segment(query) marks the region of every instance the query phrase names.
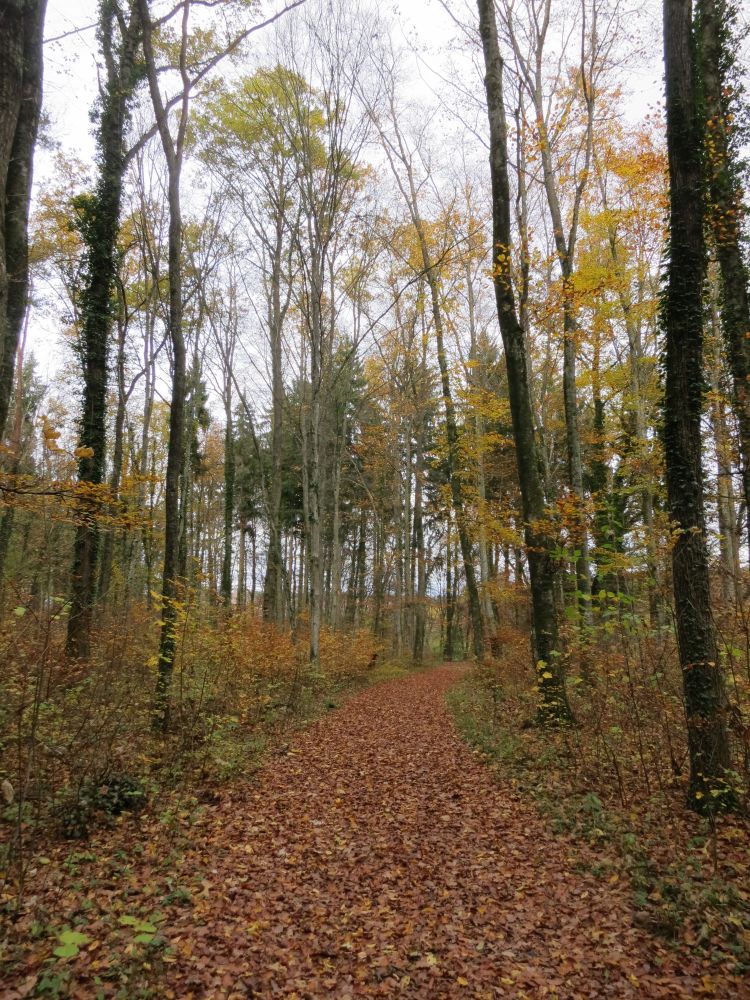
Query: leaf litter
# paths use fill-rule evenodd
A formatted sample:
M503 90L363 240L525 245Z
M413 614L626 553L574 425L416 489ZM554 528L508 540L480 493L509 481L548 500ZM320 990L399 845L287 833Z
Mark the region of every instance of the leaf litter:
M463 669L448 665L366 689L302 732L256 775L184 816L145 819L137 832L131 819L93 840L73 878L62 848L36 873L25 908L12 930L3 959L9 972L0 991L5 1000L37 995L176 998L313 998L407 997L434 1000L461 998L637 998L750 997L750 984L698 953L672 947L639 927L627 887L578 870L571 842L550 832L532 804L511 788L499 787L483 761L461 740L449 716L444 697ZM39 933L41 917L58 928L75 928L75 955L60 957L60 933Z

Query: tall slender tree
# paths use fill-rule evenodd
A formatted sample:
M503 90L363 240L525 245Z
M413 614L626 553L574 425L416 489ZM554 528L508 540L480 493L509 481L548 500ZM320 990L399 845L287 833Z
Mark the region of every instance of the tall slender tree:
M43 32L47 0L5 0L0 7L0 442L4 436L14 378L16 351L27 303L28 267L28 222L33 163L42 99L43 67Z
M345 227L352 224L353 194L361 174L357 163L368 132L367 121L358 108L352 81L358 79L367 55L368 35L360 10L340 3L308 4L300 18L287 24L288 31L280 41L286 51L295 52L294 73L284 76L287 139L292 145L300 207L300 225L295 228L294 239L299 272L299 307L303 322L306 391L308 395L300 423L303 458L303 487L306 511L310 622L309 657L311 664L319 663L320 633L323 617L323 531L328 480L326 405L340 372L335 362L341 300L335 293L335 278L346 258ZM307 41L299 33L303 26L307 33Z
M712 241L721 277L721 318L733 380L735 410L738 422L743 486L746 505L746 518L750 524L750 337L750 277L742 249L742 219L743 193L739 151L744 138L736 126L742 115L734 46L739 12L733 0L698 0L696 7L700 76L706 128L706 154L703 161L707 176L708 216Z
M138 0L143 30L143 52L150 93L161 143L167 165L167 197L169 208L168 262L169 305L167 326L171 343L173 363L167 465L165 481L165 532L162 586L162 619L159 649L154 721L157 728L167 730L169 718L169 691L176 648L176 636L180 531L179 516L179 484L182 469L185 431L186 351L183 327L183 305L181 254L183 234L180 186L189 111L190 87L187 63L189 35L190 0L183 0L180 5L181 25L179 47L179 70L182 87L182 97L175 136L171 131L168 113L160 87L153 35L154 29L147 0Z
M562 376L569 486L579 505L573 525L573 540L576 557L577 584L583 618L587 618L590 612L591 582L588 533L584 509L584 478L576 368L580 330L575 288L578 242L582 204L589 183L594 150L594 126L599 83L613 39L614 8L610 25L599 26L601 0L583 0L580 4L580 52L572 95L566 96L566 109L560 119L575 121L577 105L582 122L571 138L575 153L561 156L557 147L565 126L554 124L551 102L546 95L545 54L553 29L551 0L529 6L528 24L523 30L516 25L514 3L504 0L504 21L522 81L533 108L543 185L551 223L553 240L562 282L563 346L563 369ZM554 90L567 91L559 68ZM570 191L567 218L565 208L566 186ZM567 56L567 39L563 44L563 56ZM528 41L529 53L521 48Z
M726 774L730 759L721 668L710 604L710 585L705 523L701 431L703 400L703 310L702 291L705 274L704 217L700 195L703 185L702 172L703 125L699 106L691 0L663 0L667 139L670 187L669 242L662 308L665 339L664 437L668 503L675 530L672 564L678 642L686 708L690 762L689 804L698 811L712 810L718 801L726 801Z
M485 83L490 129L490 166L492 186L493 225L493 277L498 317L505 351L512 422L520 487L532 600L534 654L540 695L540 717L543 722L568 722L572 716L565 689L564 673L559 641L554 589L555 575L549 539L544 530L545 498L541 477L531 400L524 333L517 314L511 266L511 204L508 174L507 131L503 91L503 62L498 42L494 0L477 0L485 69Z
M283 108L287 96L294 86L293 74L278 66L273 69L261 69L230 90L212 94L205 114L200 114L201 156L217 174L252 235L252 252L257 256L266 297L265 323L270 350L271 370L271 466L267 494L269 542L264 583L263 606L264 617L281 625L284 610L281 517L283 471L282 464L285 401L282 351L285 322L292 296L293 243L290 233L296 225L299 208L295 194L296 168L292 150L301 143L290 127L289 108Z
M89 488L89 495L83 497L78 509L78 522L74 544L66 651L72 656L83 657L89 656L92 610L95 601L99 547L96 490L104 481L105 473L109 342L114 313L114 287L117 268L117 247L125 166L125 136L131 99L141 76L138 55L140 48L140 17L136 0L123 10L117 0L100 0L98 32L106 70L106 76L98 113L98 178L94 194L77 198L80 229L84 245L84 278L78 302L80 322L79 347L83 377L83 395L79 437L81 448L78 466L79 482Z
M484 659L484 622L474 560L474 551L467 518L465 491L460 478L460 433L449 369L440 268L447 253L430 245L429 226L423 215L420 197L421 184L414 169L420 154L410 147L401 125L396 103L396 68L393 53L383 49L384 64L380 71L386 109L381 117L373 107L371 111L390 168L411 220L419 253L418 257L428 293L442 392L447 444L446 469L461 551L475 658Z

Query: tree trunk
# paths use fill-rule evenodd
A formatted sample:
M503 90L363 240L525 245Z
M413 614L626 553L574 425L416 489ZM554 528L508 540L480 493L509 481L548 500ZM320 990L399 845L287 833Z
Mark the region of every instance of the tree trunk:
M367 527L368 523L367 510L363 507L360 518L360 534L357 552L357 563L356 576L357 584L355 592L354 623L359 626L364 615L367 591L366 569L367 565Z
M322 620L322 546L321 501L324 491L321 439L322 434L321 419L322 374L321 361L322 326L320 312L322 287L313 280L313 311L311 335L311 398L309 420L307 431L309 439L308 506L309 531L308 552L310 628L309 643L309 662L315 666L319 664L319 645Z
M283 618L283 606L281 582L281 507L283 476L283 435L284 395L282 357L282 330L284 311L282 306L280 285L281 279L283 240L283 220L279 218L276 225L276 238L271 278L271 299L269 309L269 322L271 345L272 387L271 464L271 481L269 495L269 544L263 598L263 613L265 619L281 625Z
M100 536L98 518L105 472L109 339L113 316L112 295L117 269L117 243L125 162L124 139L129 103L139 76L136 61L139 20L134 12L117 45L119 14L115 0L101 4L99 29L108 79L102 100L98 137L100 172L94 197L80 200L80 228L85 248L85 278L79 301L79 313L81 318L80 351L83 373L83 396L80 423L80 446L88 450L79 458L78 471L79 482L85 491L78 500L78 520L74 542L66 652L73 657L89 657L93 607L95 603Z
M420 245L430 295L442 391L448 449L447 466L451 496L462 557L473 639L474 656L481 661L484 657L484 627L471 541L466 520L463 492L459 476L460 461L458 428L452 394L444 334L438 278L433 265L421 219L417 209L417 196L410 170L409 172L412 216Z
M257 560L257 529L254 521L251 530L251 605L254 609L256 600L256 582Z
M635 427L636 446L641 454L647 446L647 431L642 370L643 351L640 326L635 317L631 295L627 290L615 225L609 225L608 230L608 240L611 258L617 279L619 300L628 339L628 354L631 398L633 403L633 416ZM650 619L652 627L660 628L664 623L664 612L661 592L663 572L657 557L657 543L654 516L654 500L651 487L647 481L640 491L641 518L643 523L648 579ZM609 210L606 188L600 176L599 182L600 194L605 210Z
M576 339L578 328L573 309L572 301L571 274L563 276L564 287L564 314L563 387L569 483L579 506L572 526L571 537L575 552L577 602L583 623L589 619L591 605L591 583L588 533L584 506L583 474L578 411L576 377Z
M427 580L423 507L424 450L425 426L426 422L423 418L417 436L415 470L415 483L413 523L414 546L416 561L416 592L414 598L414 628L412 652L414 663L419 665L423 662L426 633L426 612Z
M722 364L717 294L717 284L712 275L709 279L710 293L710 320L711 332L709 353L710 361L711 404L710 411L717 465L717 510L720 548L720 567L722 596L725 602L734 603L740 578L739 543L732 466L732 441L727 419L726 407L720 383Z
M152 591L154 500L155 487L153 473L154 454L149 449L151 437L150 431L154 404L156 375L155 366L153 311L150 320L147 316L144 343L144 400L138 468L139 480L137 490L137 500L139 511L143 514L148 500L148 516L142 516L141 538L145 568L145 597L147 609L152 607ZM145 482L150 470L152 474L149 485L147 498ZM149 459L151 459L151 469L149 469Z
M453 582L453 571L452 556L453 548L450 515L447 520L446 553L446 596L445 619L445 629L443 653L443 658L449 662L454 659L455 641L454 635L455 621L455 592Z
M677 533L672 556L676 622L687 719L690 766L689 805L698 811L714 811L721 803L728 805L727 774L730 761L722 677L710 605L709 573L704 514L701 423L703 396L703 328L702 289L705 273L702 200L696 196L702 187L702 131L699 118L691 16L692 0L664 0L664 33L667 139L670 187L669 249L663 315L666 336L664 426L668 505Z
M221 579L221 593L223 602L226 607L230 607L232 600L232 546L234 526L235 451L234 444L234 434L231 407L231 381L228 381L227 392L224 468L224 540Z
M732 29L738 15L729 0L698 0L697 7L701 80L708 138L704 160L708 184L709 223L720 272L722 289L721 316L733 380L735 408L739 429L742 475L747 517L750 522L750 338L750 305L749 278L742 247L743 192L741 185L741 167L737 154L738 139L733 133L733 80L728 76L734 61Z
M24 381L24 360L29 314L27 309L25 321L16 355L16 389L14 423L11 441L12 454L8 471L13 476L17 475L22 466L23 455ZM10 504L4 511L0 520L0 617L4 612L5 582L6 561L15 520L16 507Z
M347 431L347 418L344 417L343 425L334 448L334 459L332 501L333 505L332 516L332 530L331 549L329 613L330 624L335 630L340 624L341 586L342 568L341 512L340 507L342 453Z
M482 437L485 432L485 422L482 413L476 412L474 420L474 429L476 442L477 464L476 483L479 500L478 550L479 558L481 591L484 621L489 633L490 644L495 655L498 651L496 636L498 622L489 589L490 575L486 523L486 483ZM476 308L473 277L470 264L467 260L465 268L471 353L471 360L476 361L477 344L476 339Z
M538 132L538 150L542 167L542 175L562 283L563 341L563 394L569 486L578 504L570 530L574 548L578 553L575 560L578 603L582 621L586 623L590 614L591 587L588 532L584 507L583 471L578 412L576 364L578 327L573 283L575 251L581 202L587 182L593 147L593 133L595 98L592 67L587 68L585 60L593 61L597 48L597 4L592 5L590 50L586 58L583 37L579 79L586 105L585 157L579 180L573 185L571 221L566 237L559 191L560 180L555 171L552 142L547 124L542 67L542 51L548 28L552 2L546 0L537 30L535 61L532 69L524 64L523 76L533 102ZM511 29L511 42L518 57L521 52L516 37Z
M238 606L244 609L246 605L247 593L247 523L244 518L241 518L239 533L238 568L238 579L237 602Z
M492 185L493 227L493 274L497 310L505 351L512 422L524 522L524 530L531 585L533 616L533 644L540 698L539 719L548 722L565 722L572 717L565 690L563 666L560 655L554 593L555 570L549 543L544 531L545 503L538 459L526 358L524 333L517 316L511 269L510 198L507 161L507 132L503 99L503 64L499 49L493 0L477 0L486 73L485 80L490 130L490 162Z
M118 319L118 346L116 367L117 379L117 405L115 417L114 436L112 454L112 467L109 480L109 488L110 498L113 503L117 501L121 479L124 456L124 443L126 408L125 371L125 343L127 323L121 295L120 312ZM115 544L115 532L111 527L104 536L97 594L100 602L107 598L110 586Z
M376 637L380 637L382 628L382 609L384 594L384 578L385 574L384 559L384 550L385 534L382 516L378 516L376 511L374 518L373 543L373 632Z
M14 377L16 351L27 303L28 269L28 217L31 192L33 160L42 100L43 62L42 39L47 0L7 0L0 9L0 444L4 437Z
M409 212L419 246L421 262L430 295L430 301L440 373L448 450L446 466L463 561L475 657L480 660L484 659L484 625L473 557L473 548L466 518L463 490L459 476L460 463L458 427L450 382L441 303L439 270L432 258L424 222L420 212L419 196L410 156L403 140L391 92L390 99L391 121L395 143L381 132L383 148ZM404 182L395 159L400 160L405 176Z
M189 0L183 0L181 39L179 58L183 90L177 137L173 139L169 129L169 120L160 91L152 41L152 31L147 0L138 0L143 28L143 47L150 92L168 171L167 195L169 212L168 254L169 311L168 329L173 355L172 387L169 424L169 437L164 501L165 531L162 591L162 615L154 712L154 726L163 732L167 731L169 720L169 693L176 648L179 546L179 489L184 449L184 425L186 382L186 354L183 330L183 311L181 263L182 229L180 182L185 134L187 126L189 93L186 64L188 36Z

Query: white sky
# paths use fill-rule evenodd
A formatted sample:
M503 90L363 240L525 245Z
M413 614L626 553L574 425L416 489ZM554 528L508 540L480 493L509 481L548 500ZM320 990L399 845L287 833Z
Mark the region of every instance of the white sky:
M97 95L97 38L92 26L97 16L97 0L49 0L45 36L49 40L69 32L68 37L45 45L44 105L50 122L44 137L50 141L38 150L35 167L36 185L43 184L53 176L54 148L90 163L94 153L90 112ZM417 96L430 102L434 91L449 101L454 97L444 79L451 76L450 65L470 65L469 56L460 45L460 32L438 0L396 0L389 4L380 4L380 11L400 27L404 42L414 50L418 76L423 83L415 85ZM640 61L628 64L627 76L630 93L626 95L626 111L634 122L659 105L661 94L661 49L660 0L633 0L640 5L638 15L632 18L632 32L623 42L626 48L640 47L644 53ZM50 318L35 317L28 340L40 366L39 376L48 381L56 376L64 360L64 353L59 350L59 332ZM474 0L452 0L454 8L466 18L476 18ZM282 6L281 0L272 0L264 6L270 11ZM481 82L477 76L475 85L481 95Z
M72 152L76 151L82 159L89 159L93 152L89 112L96 95L96 63L98 55L95 32L92 28L45 46L45 106L52 119L52 136ZM419 71L427 87L440 87L440 76L444 74L448 59L462 58L453 45L460 33L438 0L399 0L391 4L382 5L384 13L402 26L405 41L419 53ZM629 111L635 119L657 104L661 95L661 41L660 0L642 0L632 20L632 29L626 42L629 47L634 44L643 49L644 57L640 63L631 63L627 69L631 92L628 96ZM97 0L49 0L45 36L49 39L93 24L97 15ZM41 174L45 173L47 159L42 153L38 167ZM475 3L466 3L467 16L475 12ZM269 10L279 5L268 4Z
M90 113L98 92L97 73L98 47L94 24L97 18L98 0L49 0L45 25L44 106L48 124L44 131L44 141L38 148L35 161L35 185L37 189L55 177L54 159L58 151L87 163L92 161L95 151ZM455 33L455 28L437 0L403 0L385 11L402 23L409 43L424 48L424 57L438 64L438 54ZM29 349L35 354L41 378L48 382L57 375L64 358L59 348L59 332L51 318L37 315L33 319L29 333ZM283 6L283 0L270 0L264 6L269 13Z
M98 56L95 30L86 30L45 46L45 107L52 117L53 137L62 141L66 149L78 152L82 159L91 158L94 147L90 132L89 110L96 96L96 63ZM403 0L388 7L387 12L403 24L405 36L409 42L424 48L424 59L439 66L439 51L456 35L455 27L437 0ZM94 23L97 16L97 0L49 0L45 36L50 39ZM45 172L44 154L39 163L40 172ZM269 11L282 4L267 4Z

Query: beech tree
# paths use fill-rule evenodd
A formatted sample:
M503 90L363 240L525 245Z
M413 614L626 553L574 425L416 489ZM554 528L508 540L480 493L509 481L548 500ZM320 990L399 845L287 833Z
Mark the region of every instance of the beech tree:
M610 45L609 32L600 30L598 3L594 2L589 13L586 2L580 8L580 55L571 95L566 95L562 71L567 55L564 42L554 89L555 96L564 102L561 126L552 121L552 103L545 96L545 51L551 29L552 0L545 1L528 9L528 23L524 36L530 51L524 51L521 32L516 28L514 6L510 3L504 6L504 21L523 83L531 101L544 188L552 227L553 240L562 282L563 344L563 388L569 485L581 506L572 544L577 552L577 583L584 618L590 614L591 584L588 532L583 509L584 479L578 396L576 380L579 326L577 316L575 285L576 255L582 201L590 178L594 141L594 120L604 48ZM562 154L558 148L561 133L565 136L565 119L574 121L578 113L583 119L575 148ZM559 177L564 171L571 194L567 199L571 207L566 214Z
M463 563L472 628L474 654L480 662L484 656L484 625L463 488L460 479L459 432L448 362L440 268L449 252L449 233L442 244L433 245L436 228L424 218L420 195L425 180L417 176L418 165L425 154L418 140L411 147L404 135L395 101L395 75L397 68L392 54L382 49L379 55L383 64L380 69L384 109L372 108L371 112L389 165L400 194L408 211L419 251L419 261L430 299L432 327L434 331L444 407L447 444L447 474Z
M143 34L143 52L148 84L161 143L167 166L167 198L169 209L168 267L169 307L167 327L172 349L172 379L167 466L165 480L165 529L163 577L161 597L163 604L155 710L155 724L166 731L169 718L169 689L176 645L179 543L179 482L183 459L186 382L186 356L183 326L183 305L181 253L183 235L180 185L189 112L190 84L187 66L189 34L190 0L183 0L180 6L181 23L178 64L182 90L176 132L172 135L166 104L160 87L154 44L154 28L147 0L138 0Z
M309 34L305 43L298 36L299 27L288 21L280 45L294 53L294 72L282 78L286 110L283 118L295 168L301 222L294 232L298 278L298 305L303 320L304 338L301 374L308 394L301 420L301 440L303 460L303 488L308 539L310 623L309 660L318 664L320 633L323 617L323 524L327 483L325 401L341 372L335 362L341 297L336 278L348 254L344 228L355 208L353 194L359 179L358 160L367 135L367 121L358 107L352 82L356 80L364 63L367 45L361 12L347 11L341 3L326 7L309 5L302 16Z
M507 131L503 91L503 61L500 53L493 0L478 0L479 24L485 67L485 83L490 131L490 167L492 183L493 230L493 278L498 316L505 352L512 419L522 503L533 612L533 649L540 695L540 717L547 722L567 722L572 716L565 689L564 670L559 640L554 588L555 573L549 539L545 531L545 500L540 471L530 393L524 333L518 318L511 267L511 205L508 172Z
M272 70L260 70L233 89L210 93L210 104L200 118L202 156L217 173L251 234L249 251L256 252L267 299L264 319L271 354L271 390L272 400L271 467L266 501L268 513L269 546L264 583L263 607L266 618L281 623L284 609L281 522L283 440L285 407L283 352L284 329L293 294L292 274L294 262L292 233L299 220L299 202L293 149L301 143L302 136L295 134L291 109L283 104L294 91L291 75L280 66Z

